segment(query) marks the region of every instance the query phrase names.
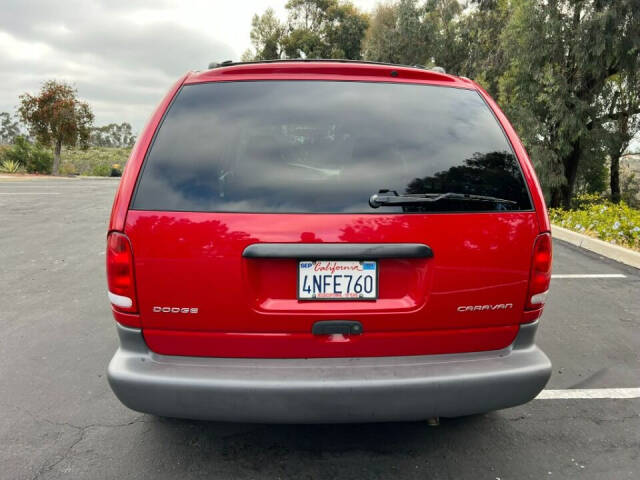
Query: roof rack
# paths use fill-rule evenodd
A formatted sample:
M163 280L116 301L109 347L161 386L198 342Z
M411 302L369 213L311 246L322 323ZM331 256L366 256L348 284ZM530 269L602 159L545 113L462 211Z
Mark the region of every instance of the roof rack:
M222 62L210 62L208 65L208 69L212 69L224 66L232 65L235 63L231 60L226 60Z
M315 62L367 64L420 69L434 71L434 72L446 74L446 72L444 68L437 66L428 68L428 67L421 65L408 65L383 62L345 59L329 59L294 58L290 59L279 59L269 60L251 61L235 62L231 60L227 60L222 62L210 62L207 68L212 69L230 66L241 65L261 64L266 63L291 63L300 62L302 63Z

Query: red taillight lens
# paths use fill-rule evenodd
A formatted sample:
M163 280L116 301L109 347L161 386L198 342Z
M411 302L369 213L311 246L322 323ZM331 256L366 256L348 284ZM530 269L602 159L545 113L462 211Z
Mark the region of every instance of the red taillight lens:
M537 236L534 244L526 306L527 309L536 309L540 308L544 305L551 278L552 254L552 245L551 236L548 232Z
M108 289L109 298L113 306L119 311L131 313L136 312L137 308L132 250L130 242L126 235L117 232L113 232L108 235L107 244L107 254L106 258Z

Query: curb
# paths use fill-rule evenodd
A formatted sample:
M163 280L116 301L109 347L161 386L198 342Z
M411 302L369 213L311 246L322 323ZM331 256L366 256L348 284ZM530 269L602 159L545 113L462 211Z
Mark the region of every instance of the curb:
M58 181L81 180L110 180L115 179L119 180L122 177L77 175L61 175L57 176L49 175L24 175L0 174L0 181L30 181L51 180Z
M596 253L624 264L640 269L640 252L638 252L622 247L579 233L552 224L552 237Z

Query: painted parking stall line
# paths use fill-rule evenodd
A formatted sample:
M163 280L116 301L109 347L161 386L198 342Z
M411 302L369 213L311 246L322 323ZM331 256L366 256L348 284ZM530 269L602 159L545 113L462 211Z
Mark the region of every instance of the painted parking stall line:
M568 279L589 278L626 278L626 275L622 274L552 274L553 279Z
M60 192L0 192L0 195L60 195Z
M535 398L538 400L573 399L635 399L640 398L640 388L599 388L595 389L570 389L548 390L544 390Z

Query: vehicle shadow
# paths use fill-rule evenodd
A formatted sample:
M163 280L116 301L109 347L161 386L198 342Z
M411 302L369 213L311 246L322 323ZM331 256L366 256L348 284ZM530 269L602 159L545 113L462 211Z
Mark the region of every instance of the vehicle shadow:
M232 477L287 478L388 478L392 476L425 478L425 469L438 466L438 478L446 473L451 462L466 449L486 443L487 430L494 430L497 423L502 424L508 421L493 413L452 419L442 419L439 427L428 426L426 422L317 425L277 425L221 423L150 417L144 443L150 447L153 443L165 445L169 442L173 445L169 451L176 461L188 461L192 471L226 473ZM151 459L157 456L142 456Z

